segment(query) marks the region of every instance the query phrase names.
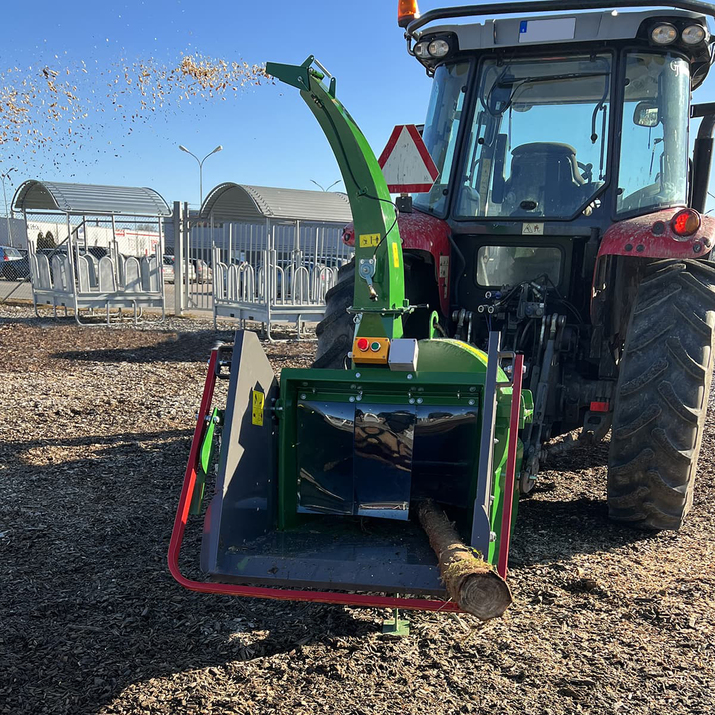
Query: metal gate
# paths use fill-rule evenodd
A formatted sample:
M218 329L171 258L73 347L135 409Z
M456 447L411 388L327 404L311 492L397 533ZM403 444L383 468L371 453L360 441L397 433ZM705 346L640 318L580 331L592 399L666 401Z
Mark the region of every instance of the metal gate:
M191 215L188 203L175 202L173 214L173 256L165 256L165 264L173 266L174 282L174 306L176 315L181 315L185 310L200 311L213 311L212 231L209 223Z
M185 310L212 310L215 322L218 317L261 322L270 338L272 326L278 323L296 323L299 329L305 321L319 321L324 314L326 292L336 283L338 269L352 258L353 250L342 241L343 224L305 221L289 221L270 219L254 221L216 221L190 216L187 203L175 205L175 235L181 238L175 242L175 286L178 315Z

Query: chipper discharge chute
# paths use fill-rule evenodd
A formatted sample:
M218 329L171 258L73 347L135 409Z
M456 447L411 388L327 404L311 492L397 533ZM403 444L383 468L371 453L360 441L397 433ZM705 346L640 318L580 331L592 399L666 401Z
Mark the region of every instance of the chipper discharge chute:
M492 333L487 352L453 338L403 338L403 319L426 306L413 306L405 299L403 254L395 209L376 157L354 121L336 98L335 80L314 66L312 56L301 66L268 64L270 74L297 88L324 130L339 163L351 205L356 235L355 260L358 275L349 312L355 322L352 355L344 369L284 369L278 382L254 332L237 331L233 345L213 350L171 543L171 572L184 586L201 591L259 597L433 610L468 610L485 619L501 614L511 600L505 581L510 533L516 509L516 471L520 453L517 433L531 414L530 393L521 391L523 356L500 352L499 334ZM205 512L200 565L212 581L192 581L181 575L177 564L187 516L201 513L201 495L211 467L213 449L218 442L215 491ZM213 408L212 398L216 378L229 378L226 407Z

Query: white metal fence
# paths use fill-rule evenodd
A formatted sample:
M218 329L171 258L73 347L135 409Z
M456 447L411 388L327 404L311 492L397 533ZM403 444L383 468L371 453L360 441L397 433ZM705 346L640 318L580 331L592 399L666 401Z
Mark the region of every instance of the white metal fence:
M130 310L136 322L144 308L160 308L164 317L164 288L162 276L163 245L161 223L158 219L149 226L145 217L138 220L123 218L121 224L115 217L56 217L44 215L40 217L27 217L28 247L27 259L35 309L39 305L51 306L56 314L57 308L73 310L77 322L81 322L80 311L104 310L109 323L111 310Z
M180 265L182 276L176 278L178 309L212 309L214 318L231 318L242 322L249 320L262 323L269 337L273 326L278 323L295 323L300 334L303 323L319 321L324 314L326 293L336 283L338 268L351 259L353 250L342 241L343 224L296 221L236 221L232 222L202 221L189 218L183 205L181 219L174 222L175 239L179 228L180 241L174 241L175 264Z

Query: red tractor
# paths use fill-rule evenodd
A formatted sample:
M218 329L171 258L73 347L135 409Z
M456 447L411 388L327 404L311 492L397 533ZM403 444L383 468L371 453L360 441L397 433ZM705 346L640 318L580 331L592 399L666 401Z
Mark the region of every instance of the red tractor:
M435 80L422 136L440 174L431 190L400 199L399 231L404 252L406 297L416 309L404 319L404 337L424 338L437 332L486 350L489 331L499 331L504 349L525 354L524 384L534 395L534 420L522 433L524 457L518 480L522 493L531 491L551 439L581 428L580 440L561 440L556 451L584 441L598 442L612 429L608 468L608 504L611 518L644 529L678 529L690 507L710 388L715 317L715 269L710 260L715 232L715 221L704 215L715 123L715 104L691 104L691 93L703 83L713 61L713 43L707 24L715 6L695 0L668 1L669 10L632 8L653 6L648 0L611 3L607 10L596 0L541 0L439 9L420 15L413 0L399 2L408 51ZM356 268L353 262L341 270L338 284L328 292L326 318L318 325L319 346L315 367L343 368L350 355L355 326L350 312ZM689 144L690 119L701 122L691 156ZM492 18L481 22L463 21L476 16ZM355 241L349 227L344 240Z

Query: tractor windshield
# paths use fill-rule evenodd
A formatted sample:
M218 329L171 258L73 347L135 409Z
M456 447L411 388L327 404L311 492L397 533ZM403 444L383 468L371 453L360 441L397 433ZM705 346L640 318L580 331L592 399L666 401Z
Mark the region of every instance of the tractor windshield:
M544 60L516 60L502 64L487 59L481 66L477 101L458 192L455 214L460 217L570 218L593 202L606 177L606 151L610 113L611 81L611 55L600 55Z
M632 52L627 55L624 102L618 184L617 207L619 213L641 212L667 206L687 205L688 171L688 108L690 96L690 79L688 62L673 55L644 52Z

